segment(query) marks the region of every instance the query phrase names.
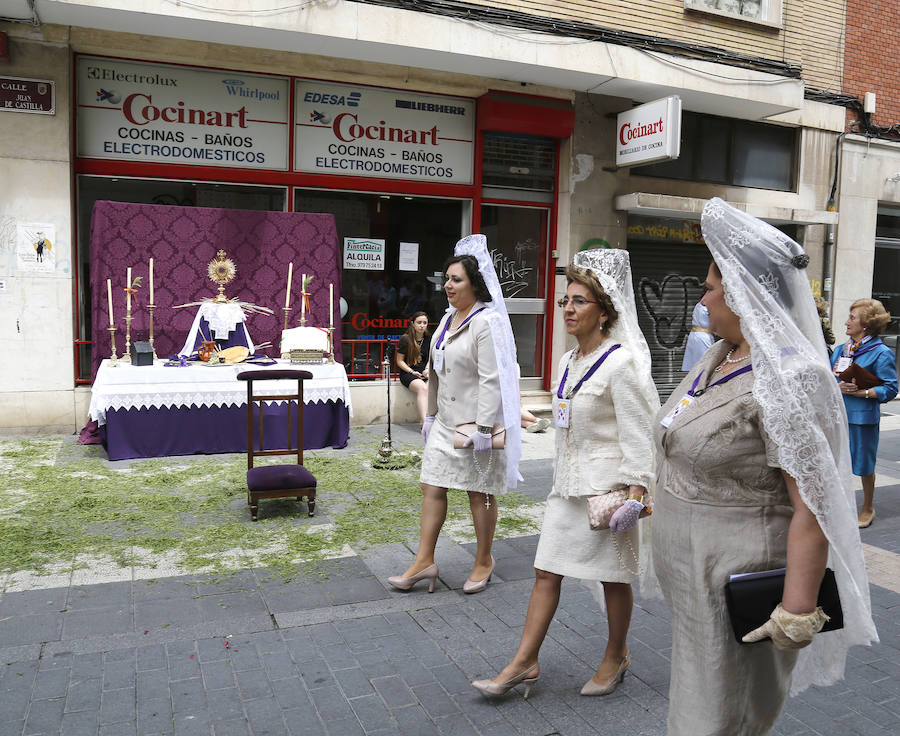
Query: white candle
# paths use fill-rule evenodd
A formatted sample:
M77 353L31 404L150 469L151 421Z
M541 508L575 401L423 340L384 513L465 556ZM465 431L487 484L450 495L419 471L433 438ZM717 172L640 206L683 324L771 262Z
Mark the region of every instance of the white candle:
M131 304L131 294L132 270L131 266L127 268L126 283L126 310L130 312Z
M333 329L333 283L329 283L329 327Z
M149 300L150 304L154 304L154 278L153 269L154 261L152 257L149 260Z
M306 275L307 274L303 273L301 279L301 319L305 318L305 287Z
M287 286L285 304L285 308L289 308L292 276L293 264L294 263L290 262L287 280Z
M108 305L108 310L110 323L110 327L114 327L113 305L112 298L111 279L107 279Z

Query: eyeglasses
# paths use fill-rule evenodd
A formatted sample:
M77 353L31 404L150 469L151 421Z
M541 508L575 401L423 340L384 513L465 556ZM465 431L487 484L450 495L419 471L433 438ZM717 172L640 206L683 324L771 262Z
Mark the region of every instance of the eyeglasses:
M565 308L571 303L575 309L580 309L589 304L598 304L598 301L588 300L580 296L573 297L571 300L567 296L557 300L558 307Z

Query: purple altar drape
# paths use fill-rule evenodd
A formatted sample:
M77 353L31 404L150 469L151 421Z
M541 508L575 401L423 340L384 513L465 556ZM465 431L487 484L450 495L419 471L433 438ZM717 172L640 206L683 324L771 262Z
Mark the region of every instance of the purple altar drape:
M133 276L143 276L142 286L132 302L131 341L148 338L148 258L154 257L155 302L154 327L156 353L163 358L181 349L197 308L173 309L175 305L196 301L217 294L216 286L207 278L207 265L222 248L237 266L237 276L225 289L226 296L274 309L275 315L249 314L246 324L255 343L270 341L278 348L283 321L288 264L294 262L290 327L300 324L300 274L313 274L307 325L328 327L328 283L334 283L335 358L341 362L339 299L341 288L341 264L334 217L329 214L297 213L137 204L98 200L92 213L90 247L91 319L93 347L91 376L95 376L101 359L109 354L107 291L106 279L112 279L118 351L124 350L125 284L127 266L132 266Z
M98 440L105 446L109 460L198 454L238 453L247 451L247 411L246 406L232 406L115 409L107 411L107 423L99 427ZM304 450L331 447L338 449L346 447L349 436L349 412L341 400L304 404ZM287 404L266 406L264 425L265 449L287 448ZM292 447L296 447L296 433L294 433ZM258 449L257 432L253 435ZM292 413L296 419L296 407Z

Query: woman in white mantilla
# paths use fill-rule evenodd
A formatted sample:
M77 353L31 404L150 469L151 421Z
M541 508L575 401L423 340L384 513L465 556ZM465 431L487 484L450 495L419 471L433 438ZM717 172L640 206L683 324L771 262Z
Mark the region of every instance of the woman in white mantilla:
M716 734L768 734L782 710L788 690L795 694L812 684L830 685L842 677L848 647L878 640L870 612L868 584L856 521L844 407L828 363L819 321L805 270L808 258L799 245L780 231L714 198L702 213L702 233L713 257L702 302L709 310L711 330L722 337L691 370L660 411L653 426L660 466L653 530L655 570L672 615L673 640L668 721L669 736ZM725 586L731 575L786 568L783 596L766 623L737 641L726 613ZM843 611L844 628L819 634L827 618L816 602L827 563L835 572Z
M495 566L491 551L498 511L493 497L517 486L521 453L520 405L515 342L498 279L483 235L471 235L457 242L454 255L445 264L445 289L450 307L436 329L429 360L428 407L422 431L425 444L420 479L423 495L418 549L414 561L404 573L387 579L397 589L408 590L419 580L429 580L431 593L439 573L434 557L438 537L446 516L448 487L467 490L477 542L474 568L462 588L466 594L485 590ZM463 429L468 434L461 448L456 447L454 441ZM505 441L502 450L492 446L505 433Z
M576 254L575 265L566 269L567 291L560 303L567 333L577 339L578 347L564 355L558 367L558 381L554 389L554 416L557 427L553 486L548 498L535 560L535 581L519 647L509 664L492 680L476 680L472 686L486 695L502 695L518 683L526 683L526 696L539 674L538 654L558 605L563 576L577 577L602 588L608 616L608 639L604 655L596 674L582 687L581 695L607 695L622 681L630 662L626 640L633 606L632 584L639 575L640 532L638 518L653 475L650 424L660 401L651 377L649 349L638 327L628 255L625 250L601 249ZM607 529L590 529L587 499L621 489L628 491L628 500L614 513Z

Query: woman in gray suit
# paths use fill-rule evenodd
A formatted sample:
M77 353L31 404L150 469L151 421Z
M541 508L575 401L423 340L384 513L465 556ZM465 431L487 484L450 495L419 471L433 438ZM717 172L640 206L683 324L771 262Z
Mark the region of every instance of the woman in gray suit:
M397 589L408 590L418 581L428 579L430 593L439 572L434 560L435 545L447 513L447 487L467 489L477 543L474 568L462 588L467 594L485 590L495 566L491 551L498 510L493 498L517 483L521 432L515 344L498 283L483 236L474 235L459 242L454 256L445 263L445 289L450 307L436 330L429 361L428 408L422 430L425 443L420 480L423 494L419 547L414 561L404 573L387 579ZM503 437L504 449L492 448ZM459 427L468 423L476 426L467 430Z

